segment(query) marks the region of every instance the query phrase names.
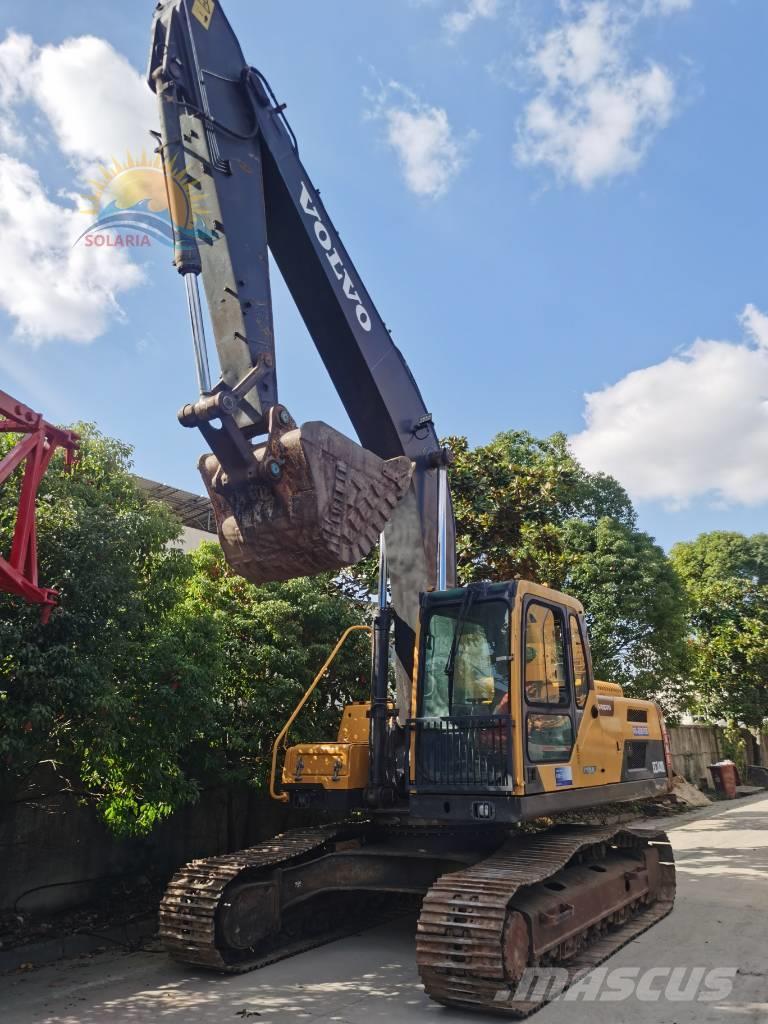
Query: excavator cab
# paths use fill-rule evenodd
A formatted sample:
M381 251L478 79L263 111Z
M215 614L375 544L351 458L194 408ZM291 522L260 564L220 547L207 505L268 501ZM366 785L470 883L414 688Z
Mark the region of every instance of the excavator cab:
M671 763L663 718L655 703L626 697L618 684L594 681L583 606L573 598L536 583L518 581L474 584L465 588L423 595L409 743L408 791L410 812L417 817L465 822L516 822L604 802L654 796L668 791Z

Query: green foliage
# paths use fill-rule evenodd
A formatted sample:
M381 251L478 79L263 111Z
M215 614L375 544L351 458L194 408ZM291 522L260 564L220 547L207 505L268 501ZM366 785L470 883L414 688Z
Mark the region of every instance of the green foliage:
M129 475L131 449L84 425L81 459L70 474L55 462L42 485L38 509L41 579L62 591L61 603L44 628L36 610L11 597L0 597L0 784L6 792L30 783L45 765L54 767L61 785L95 801L112 829L124 833L144 832L210 784L242 782L262 786L267 781L272 741L346 626L367 621L373 560L338 579L326 576L255 587L231 573L217 544L206 544L190 556L173 547L180 527L168 509L145 498ZM638 694L659 696L672 711L689 702L683 679L694 679L699 710L712 717L760 724L768 712L768 535L710 534L674 548L671 562L649 536L637 530L634 508L622 487L609 476L588 473L572 455L562 434L540 441L523 432L508 432L473 450L464 438L448 439L457 457L452 473L461 580L529 578L576 595L588 611L596 676L621 681ZM344 703L367 696L370 643L365 635L354 636L295 725L293 741L334 737ZM7 550L14 516L16 480L0 493L0 545Z
M186 556L168 546L181 534L179 524L166 507L147 500L130 478L130 448L101 434L88 424L76 426L82 436L80 459L71 472L64 472L60 460L53 463L41 486L37 513L41 579L61 591L61 602L46 627L39 622L39 610L11 597L0 598L0 761L5 787L24 784L44 763L56 770L62 787L96 795L108 820L118 829L144 828L172 804L194 796L194 786L177 770L178 753L196 727L197 709L191 706L180 719L168 705L173 695L168 683L181 658L191 661L204 656L205 624L195 620L181 623L176 608L188 570ZM0 535L6 550L15 510L15 488L10 483L0 495ZM198 678L205 668L202 660L197 667Z
M672 549L671 559L685 588L690 608L690 644L693 680L695 684L695 710L712 720L736 720L758 728L768 715L768 533L749 537L738 533L717 531L701 535L692 542L678 544Z
M618 482L605 474L589 474L571 454L564 433L540 440L521 430L498 434L489 444L472 449L463 436L446 439L457 459L450 475L457 526L458 572L462 584L479 579L504 580L518 577L562 587L569 567L562 527L572 519L594 525L605 516L632 530L637 519L629 497Z
M242 779L262 784L265 777L265 757L274 736L346 625L361 620L362 608L345 600L327 579L294 581L258 589L231 574L214 544L189 557L172 545L180 533L179 523L165 506L148 501L129 475L131 448L101 435L90 425L80 425L82 444L79 462L70 474L54 461L43 483L38 508L41 580L61 590L61 601L46 627L39 623L39 611L11 597L0 597L0 784L5 793L23 791L39 779L43 764L56 773L57 785L95 801L112 829L121 833L145 832L182 803L193 801L204 784ZM367 669L363 640L349 649L299 727L296 735L336 735L339 701L364 695L359 679ZM7 550L15 511L15 486L12 481L0 495L0 545Z
M604 517L593 523L577 520L569 520L562 529L566 566L564 590L578 597L585 607L597 677L621 682L635 695L658 698L667 712L673 714L682 710L688 700L684 681L687 661L685 604L681 585L667 556L648 534L636 530L614 519Z
M727 722L727 724L723 732L723 748L724 757L733 761L736 765L742 780L746 779L747 756L746 741L735 721Z
M574 595L584 603L590 627L596 676L628 684L636 694L664 696L667 705L676 701L685 662L683 592L668 559L650 537L636 529L636 515L629 497L615 478L587 472L573 456L563 433L541 440L519 431L502 433L487 445L471 449L464 437L447 439L457 458L450 477L457 523L458 569L461 583L479 579L503 580L518 577L546 584Z

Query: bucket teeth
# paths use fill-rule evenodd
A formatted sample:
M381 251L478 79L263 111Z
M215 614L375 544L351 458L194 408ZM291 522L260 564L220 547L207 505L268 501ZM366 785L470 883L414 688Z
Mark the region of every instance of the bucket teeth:
M311 575L356 564L374 548L380 534L409 487L413 466L405 456L384 461L323 422L310 422L281 434L279 442L283 476L277 485L251 481L237 486L229 485L222 495L214 485L220 466L214 455L201 458L199 468L212 502L220 541L227 561L238 574L257 584ZM262 458L267 445L254 447L255 460Z

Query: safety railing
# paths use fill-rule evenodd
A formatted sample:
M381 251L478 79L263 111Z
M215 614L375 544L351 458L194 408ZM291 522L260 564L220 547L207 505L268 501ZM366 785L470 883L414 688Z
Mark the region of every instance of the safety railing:
M280 802L288 802L290 798L287 793L277 791L276 785L277 767L278 758L280 749L287 749L287 738L291 728L317 686L329 670L333 662L348 638L352 633L364 631L369 633L373 630L367 625L353 625L346 629L299 702L273 744L270 781L270 797Z

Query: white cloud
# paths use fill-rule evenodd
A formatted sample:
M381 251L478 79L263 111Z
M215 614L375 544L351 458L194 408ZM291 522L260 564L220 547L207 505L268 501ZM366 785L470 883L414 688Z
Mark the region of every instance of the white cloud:
M466 32L476 21L484 19L489 21L497 16L499 8L499 0L468 0L463 9L451 12L445 15L442 23L444 29L450 38L455 38Z
M444 108L423 103L413 92L392 81L376 98L368 117L382 120L386 127L386 139L397 155L406 185L415 195L435 199L444 196L465 163L465 152L468 139L457 138Z
M0 45L0 105L5 106L17 99L21 93L24 79L24 73L28 68L31 62L34 46L30 37L19 34L13 31L8 31L5 38Z
M761 311L751 303L747 304L739 319L742 325L752 339L759 346L768 350L768 316Z
M669 122L674 109L675 83L668 70L651 60L638 67L631 67L630 44L633 31L641 17L666 14L689 7L691 0L646 0L640 10L624 0L588 0L571 16L572 5L563 5L567 16L562 24L534 40L526 69L540 85L537 92L527 105L520 122L516 156L521 164L550 166L562 180L570 180L584 188L637 168L653 138Z
M55 133L59 148L80 165L91 166L95 163L123 159L129 150L136 157L152 143L148 130L155 128L157 120L156 101L141 74L105 40L90 36L68 39L59 46L46 46L38 50L29 70L29 93L48 119Z
M113 318L122 315L116 298L119 292L137 286L143 279L142 271L119 251L72 245L91 219L53 201L46 195L34 168L6 154L0 154L0 251L3 255L3 272L0 276L0 306L16 320L16 336L34 343L61 337L78 342L90 342L103 333Z
M23 98L23 84L32 60L33 44L29 37L10 31L0 45L0 147L17 150L23 148L26 140L20 128L13 107Z
M14 319L16 337L35 344L56 338L88 343L105 332L113 320L121 318L119 294L140 284L144 274L125 252L72 245L94 218L77 213L75 192L91 192L86 180L99 165L151 148L148 130L156 124L155 100L138 72L104 40L89 36L70 39L58 46L37 47L30 37L9 32L0 46L0 151L0 205L0 256L4 269L0 279L0 307ZM20 128L21 114L25 125L43 117L50 129L48 134L74 170L71 185L57 200L47 194L36 169L13 154L23 149L26 157L35 148Z
M601 470L616 476L636 499L659 500L678 508L698 497L707 496L729 504L754 505L768 501L768 345L768 317L750 303L740 317L749 337L744 343L699 339L685 351L653 366L633 372L603 390L586 395L586 429L570 439L576 456L591 470Z

